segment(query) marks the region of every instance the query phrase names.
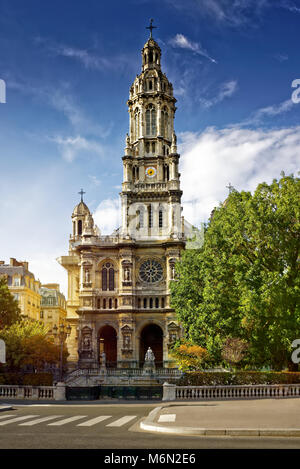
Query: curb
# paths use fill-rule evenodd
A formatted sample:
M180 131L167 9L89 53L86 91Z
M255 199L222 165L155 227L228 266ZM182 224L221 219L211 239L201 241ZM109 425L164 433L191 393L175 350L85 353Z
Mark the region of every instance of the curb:
M282 429L280 428L264 428L266 429L258 428L208 428L186 427L168 427L155 422L156 417L165 406L160 406L151 411L144 421L140 422L140 428L146 431L170 434L187 435L217 436L244 436L267 437L273 436L274 437L300 437L300 428L295 429L291 428Z
M12 410L13 407L10 405L9 405L3 404L5 405L0 405L0 413L1 411Z

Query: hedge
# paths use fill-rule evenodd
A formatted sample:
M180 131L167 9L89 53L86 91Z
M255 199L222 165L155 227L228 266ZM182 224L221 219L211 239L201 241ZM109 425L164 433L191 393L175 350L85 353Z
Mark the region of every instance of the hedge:
M236 372L186 372L180 379L176 381L176 384L180 386L206 386L229 385L237 385L280 384L295 384L300 383L300 372L270 372L248 371L240 371Z
M12 373L6 372L8 373L0 373L0 385L19 385L40 386L53 386L53 377L51 373Z

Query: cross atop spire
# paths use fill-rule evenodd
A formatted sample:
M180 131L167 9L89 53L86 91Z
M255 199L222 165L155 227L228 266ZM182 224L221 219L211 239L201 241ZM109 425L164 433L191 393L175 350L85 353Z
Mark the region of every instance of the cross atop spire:
M87 193L83 191L83 190L82 188L80 192L77 193L81 195L81 202L83 202L83 194Z
M145 28L150 30L150 38L152 38L152 30L158 27L154 26L152 25L154 24L152 24L154 20L152 19L150 19L150 25L147 27Z

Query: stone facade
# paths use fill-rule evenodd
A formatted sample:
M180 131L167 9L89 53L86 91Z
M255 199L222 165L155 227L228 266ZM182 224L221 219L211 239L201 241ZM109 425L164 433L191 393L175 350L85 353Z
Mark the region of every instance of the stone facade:
M179 157L174 129L175 102L172 85L161 70L161 50L151 35L142 50L142 73L136 77L130 89L128 104L129 118L129 133L126 137L125 154L122 159L124 172L121 196L122 208L122 225L109 236L101 236L99 229L94 224L93 217L82 197L72 214L73 231L70 238L68 255L60 257L58 261L68 272L67 320L73 329L68 340L69 360L76 363L81 367L98 367L101 354L104 350L108 367L134 368L143 366L146 349L150 346L154 353L156 367L173 367L168 352L170 344L182 335L182 330L170 305L169 281L174 279L175 271L174 266L185 246L187 225L181 215L181 204L180 175L178 169Z
M40 320L40 307L41 301L40 288L41 284L39 280L35 279L35 275L28 270L28 262L24 261L18 261L14 258L10 258L10 264L5 264L5 261L0 261L0 276L5 276L7 280L8 288L18 302L21 313L23 317L27 317L36 320Z

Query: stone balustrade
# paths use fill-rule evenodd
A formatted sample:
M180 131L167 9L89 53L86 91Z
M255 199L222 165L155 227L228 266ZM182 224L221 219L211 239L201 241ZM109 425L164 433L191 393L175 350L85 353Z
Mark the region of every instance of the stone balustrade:
M177 400L202 400L235 399L247 399L293 397L300 397L300 384L279 385L244 385L240 386L236 385L230 386L180 386L164 383L163 388L164 388L163 399L164 401Z
M57 386L33 386L11 385L0 385L0 399L18 399L41 400L65 400L65 383L57 383Z

